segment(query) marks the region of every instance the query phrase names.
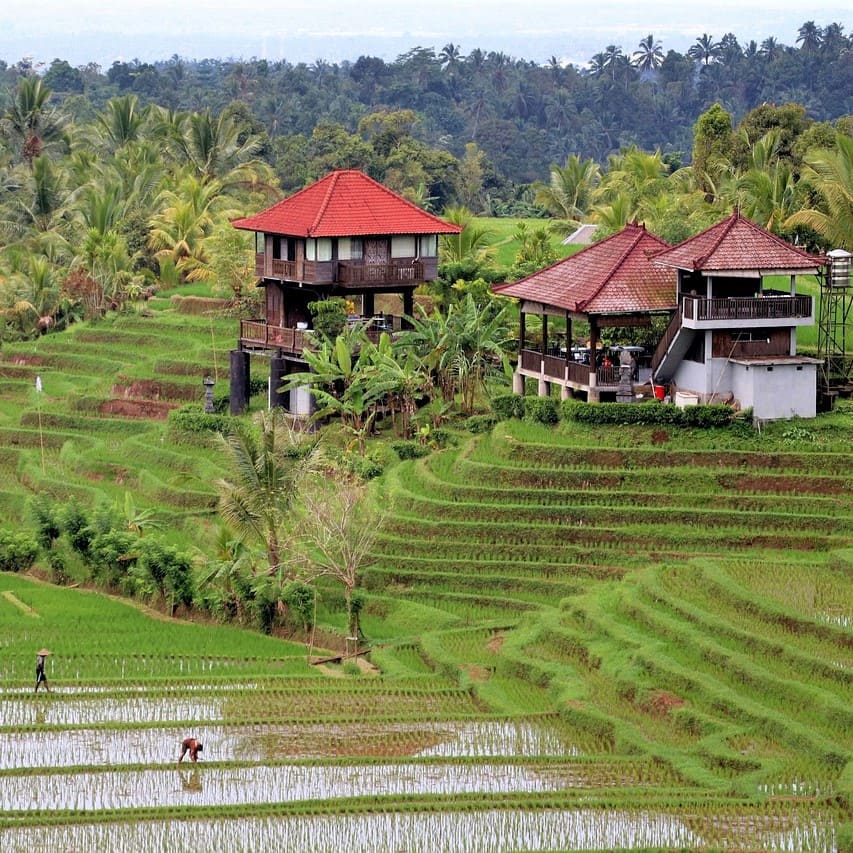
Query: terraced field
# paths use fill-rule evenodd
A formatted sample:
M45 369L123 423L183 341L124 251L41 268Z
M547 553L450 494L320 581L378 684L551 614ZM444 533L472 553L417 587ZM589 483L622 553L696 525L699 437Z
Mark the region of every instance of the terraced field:
M0 846L5 850L295 849L446 850L690 849L832 851L849 844L853 738L853 508L850 439L828 423L799 426L795 438L766 447L761 436L559 425L553 430L507 421L482 437L459 433L454 447L390 467L377 487L389 512L362 580L368 593L362 626L373 647L368 662L310 666L300 645L225 627L151 619L128 604L14 575L0 575ZM88 501L130 490L140 505L156 507L175 541L203 546L211 525L217 460L209 448L175 442L156 408L202 397L201 376L227 363L234 323L156 311L151 316L119 318L35 345L4 345L0 367L0 501L7 527L26 523L21 496L41 492ZM44 644L52 649L48 673L53 692L32 694L33 651ZM179 741L191 733L206 744L199 764L176 764ZM42 398L32 388L36 372L44 379Z
M110 315L96 325L82 324L61 335L46 336L32 343L4 343L0 355L0 505L7 523L23 522L24 495L49 494L61 501L80 500L90 505L98 501L112 502L130 491L139 509L152 509L183 540L201 543L217 497L212 483L223 472L210 448L184 442L175 446L168 434L166 418L170 410L188 402L203 402L203 377L216 377L215 394L228 394L228 353L235 343L235 321L223 317L177 313L165 299L161 306L140 314ZM35 392L36 375L42 379L42 394Z

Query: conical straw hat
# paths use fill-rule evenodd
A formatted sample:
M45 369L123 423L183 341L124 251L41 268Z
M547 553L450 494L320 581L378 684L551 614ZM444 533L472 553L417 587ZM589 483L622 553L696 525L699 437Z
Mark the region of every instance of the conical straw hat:
M44 656L52 654L53 653L48 650L44 648L37 652L38 657L39 656Z

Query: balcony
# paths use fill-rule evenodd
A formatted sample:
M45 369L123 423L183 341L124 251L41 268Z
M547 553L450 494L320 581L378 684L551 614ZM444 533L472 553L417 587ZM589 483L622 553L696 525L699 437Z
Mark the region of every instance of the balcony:
M814 323L812 297L771 292L759 297L707 298L684 296L682 304L682 325L688 328L699 329L722 328L736 326L748 327L789 326L810 325Z
M355 290L378 288L392 289L396 286L414 286L437 276L437 259L396 259L380 264L366 264L361 261L301 261L277 259L258 252L255 257L255 275L262 278L316 284L335 284Z
M532 350L524 349L520 355L520 369L528 375L539 376L547 380L575 388L588 390L590 386L591 370L589 365L577 362L564 356L551 355ZM603 365L594 369L598 389L617 389L619 385L619 367L615 365Z
M293 356L301 356L305 349L315 349L316 340L311 329L301 329L272 325L263 320L240 320L240 348L251 350L269 350L271 355L277 352ZM354 317L349 323L362 322L366 324L365 332L369 340L377 344L382 332L390 332L401 327L401 318L384 315L380 317Z
M365 264L361 262L349 261L338 261L337 283L350 287L369 286L383 286L399 284L416 284L424 281L425 271L425 265L423 261L413 260L395 260L382 264Z

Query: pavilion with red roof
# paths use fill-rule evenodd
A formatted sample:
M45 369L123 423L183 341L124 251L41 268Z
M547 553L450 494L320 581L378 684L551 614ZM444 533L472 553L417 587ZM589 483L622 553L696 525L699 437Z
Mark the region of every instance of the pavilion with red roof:
M250 354L270 357L271 388L279 387L285 374L306 369L302 354L311 341L312 313L308 304L339 295L351 300L357 309L353 318L365 321L373 332L400 328L402 316L376 312L376 295L385 294L400 303L400 315L412 316L414 289L438 276L438 235L458 233L461 229L418 207L358 170L338 170L255 215L232 221L235 228L256 233L255 271L259 286L265 289L264 318L242 321L238 348L231 353L231 413L243 412L248 402ZM277 398L271 401L301 415L303 405L287 405L293 401Z
M495 293L519 299L521 316L518 367L513 383L519 393L525 376L538 378L540 394L547 393L550 384L559 385L563 398L575 391L585 393L590 401L598 401L602 396L617 395L626 378L619 366L601 363L600 334L602 328L648 326L652 315L670 316L676 309L676 274L673 270L653 264L653 257L670 246L637 222L626 225L623 230L519 281L492 286ZM572 351L573 322L580 320L589 323L589 345ZM535 340L528 340L527 319L531 314L540 317L542 330ZM629 375L627 379L627 395L633 399Z
M796 355L796 328L815 324L813 297L796 293L797 277L821 275L826 259L793 246L735 211L731 216L673 248L635 222L614 235L518 282L493 286L495 293L520 299L521 323L518 366L513 388L521 394L525 376L538 379L540 395L548 394L555 383L564 397L579 391L591 402L605 399L634 400L643 389L626 382L624 347L621 367L599 364L596 356L601 328L648 324L654 314L668 314L671 320L651 358L649 388L681 404L723 402L750 409L758 420L816 415L818 359ZM580 364L571 356L572 322L578 318L589 322L591 358ZM528 336L526 318L532 314L541 316L541 336Z
M652 365L654 380L669 385L677 395L700 402L725 401L753 410L754 417L762 420L815 416L817 405L817 368L821 360L797 355L796 328L815 324L813 298L796 292L796 277L820 275L827 261L788 243L735 211L730 217L656 256L653 263L677 272L679 307L654 355Z

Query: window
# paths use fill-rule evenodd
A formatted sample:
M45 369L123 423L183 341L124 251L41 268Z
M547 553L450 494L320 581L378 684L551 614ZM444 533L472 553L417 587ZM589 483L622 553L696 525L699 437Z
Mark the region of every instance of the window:
M391 242L391 258L409 258L414 257L416 253L415 246L415 236L394 236Z
M744 343L755 342L770 343L770 338L766 332L752 330L754 331L746 331L734 332L732 335L732 343Z
M437 235L423 235L420 239L420 253L422 257L428 257L430 258L437 257Z

